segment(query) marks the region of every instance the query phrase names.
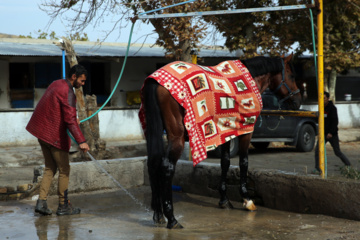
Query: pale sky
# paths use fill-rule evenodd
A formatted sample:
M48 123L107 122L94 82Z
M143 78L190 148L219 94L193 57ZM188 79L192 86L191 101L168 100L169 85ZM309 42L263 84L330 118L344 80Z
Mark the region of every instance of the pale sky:
M66 27L67 23L57 19L47 30L46 28L50 18L46 13L39 9L39 6L42 2L42 0L0 0L0 33L19 35L23 35L27 36L30 32L33 38L37 38L38 34L37 33L39 29L48 33L55 31L57 37L68 36L69 29ZM137 21L135 25L132 40L134 42L142 43L145 39L144 34L152 33L153 28L151 25L147 25ZM101 28L93 29L93 27L88 27L84 32L88 34L90 41L95 41L98 39L102 39L104 35L103 29L112 28L112 23L104 23ZM127 28L122 30L120 38L118 32L111 35L105 42L127 42L129 37L131 24L128 24ZM153 34L147 38L145 43L154 43L157 36L157 34Z
M70 30L67 26L69 22L59 19L55 21L47 28L50 18L45 12L39 9L39 6L44 0L0 0L0 33L26 36L30 34L34 38L38 38L38 29L49 34L53 31L55 32L57 37L69 36ZM145 24L138 20L135 25L132 37L132 43L147 43L154 44L158 35L153 31L154 27L150 24ZM94 28L93 26L89 26L84 32L87 33L90 41L102 40L104 36L104 30L110 29L114 26L110 18L99 27ZM115 31L104 41L107 42L128 43L131 26L131 21L126 28ZM219 34L209 36L209 37L201 42L206 45L223 45L225 41L223 37Z

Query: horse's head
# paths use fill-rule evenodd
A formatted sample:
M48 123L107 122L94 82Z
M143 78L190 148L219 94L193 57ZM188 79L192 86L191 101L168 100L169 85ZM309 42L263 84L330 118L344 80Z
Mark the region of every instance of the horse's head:
M281 98L280 103L285 103L292 110L296 110L300 108L301 102L301 96L300 91L296 84L295 79L295 74L294 69L291 62L293 55L292 54L285 58L281 58L283 68L282 72L276 74L272 77L270 86L269 87L271 91L272 91Z

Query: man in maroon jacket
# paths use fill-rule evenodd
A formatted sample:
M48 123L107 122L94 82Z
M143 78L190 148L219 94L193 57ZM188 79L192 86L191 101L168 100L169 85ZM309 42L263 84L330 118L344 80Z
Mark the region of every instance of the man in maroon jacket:
M72 88L79 88L85 84L87 73L86 69L80 65L75 65L70 69L67 79L62 79L52 82L37 105L29 122L26 128L31 134L38 138L45 160L45 168L42 181L41 180L39 197L34 211L44 215L51 215L52 211L47 206L47 197L52 180L58 169L59 170L58 185L59 206L56 213L58 216L63 215L80 214L80 208L74 208L70 203L68 199L68 189L70 168L69 159L69 150L72 142L67 134L67 128L79 145L80 149L85 152L89 151L89 147L81 131L77 120L76 107L76 97Z

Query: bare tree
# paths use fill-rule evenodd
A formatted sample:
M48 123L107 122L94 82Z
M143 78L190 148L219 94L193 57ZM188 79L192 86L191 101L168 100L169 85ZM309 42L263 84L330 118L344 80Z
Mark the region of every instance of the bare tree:
M313 46L311 28L311 14L309 10L293 10L291 11L280 11L225 15L207 17L206 19L209 23L214 24L219 31L226 37L225 45L231 50L242 50L246 57L265 54L276 55L283 53L289 53L290 49L295 46L294 52L299 55L307 51L313 52ZM328 0L324 2L324 52L325 78L325 88L329 89L333 98L335 97L336 74L354 67L359 67L360 57L360 0L350 0L346 1ZM210 0L206 3L214 9L230 9L262 7L281 6L311 3L307 0L280 0L276 1L270 0ZM315 20L315 28L316 26L316 15L319 9L313 9L312 13Z
M130 20L135 20L137 15L141 12L152 10L171 5L175 2L171 0L157 1L153 0L145 1L119 0L121 1L111 0L63 0L59 1L51 0L44 0L41 9L51 17L52 21L59 17L66 16L66 13L72 12L73 18L65 17L73 32L81 32L91 25L97 28L101 29L103 21L107 18L113 18L113 27L106 31L104 39L117 30L120 36L122 29L130 23ZM205 36L206 28L204 21L200 18L181 17L183 18L164 18L145 20L141 21L146 24L152 24L158 36L156 44L164 47L167 51L165 56L186 61L191 61L190 53L193 48L197 48L199 41ZM165 9L158 13L176 13L207 10L203 1L197 1L190 4L186 4Z
M83 122L80 126L90 148L91 153L94 157L99 159L103 159L106 154L106 142L100 138L99 127L99 119L97 114L87 121ZM91 96L88 95L84 98L83 88L81 87L76 89L75 88L75 92L77 100L77 110L79 119L81 120L85 119L89 116L96 112L97 108L97 103L95 95ZM55 42L56 45L66 52L66 56L70 66L71 67L78 64L77 56L72 43L68 38L63 37L61 42ZM80 152L83 158L88 158L81 151Z

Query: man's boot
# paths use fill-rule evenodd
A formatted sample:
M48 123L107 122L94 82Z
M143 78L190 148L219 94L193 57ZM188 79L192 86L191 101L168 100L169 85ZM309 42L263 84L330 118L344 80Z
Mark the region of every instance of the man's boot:
M65 215L69 215L80 214L81 210L78 208L73 207L70 202L71 201L67 201L63 204L59 204L56 214L59 216Z
M35 207L35 212L39 213L43 215L51 215L52 213L52 211L48 208L47 203L47 201L46 200L42 200L38 199Z

